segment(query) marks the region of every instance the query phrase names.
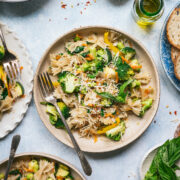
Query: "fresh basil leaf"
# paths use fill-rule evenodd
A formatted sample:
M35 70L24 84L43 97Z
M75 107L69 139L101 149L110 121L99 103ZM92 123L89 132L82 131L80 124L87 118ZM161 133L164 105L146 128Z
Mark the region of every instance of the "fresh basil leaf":
M72 53L72 54L76 54L82 52L84 50L84 46L77 46L73 52Z
M176 176L175 171L179 169L180 169L180 167L177 166L176 163L180 158L180 137L174 139L166 141L163 145L159 147L157 152L147 173L146 172L145 180L156 180L154 179L161 180L178 180L179 177Z
M13 170L8 173L11 175L19 175L17 174L21 175L21 172L17 169Z
M106 47L106 51L108 59L108 63L112 61L112 55L111 51L107 48Z
M100 113L101 117L104 117L104 109L101 109Z
M165 163L162 161L161 161L159 165L158 170L160 176L162 180L176 180L176 175L173 169Z
M79 53L83 51L84 50L84 46L77 46L73 52L72 52L67 48L65 48L66 52L70 55L78 54Z
M85 57L83 58L87 57L87 55L91 52L89 51L82 53L81 56Z

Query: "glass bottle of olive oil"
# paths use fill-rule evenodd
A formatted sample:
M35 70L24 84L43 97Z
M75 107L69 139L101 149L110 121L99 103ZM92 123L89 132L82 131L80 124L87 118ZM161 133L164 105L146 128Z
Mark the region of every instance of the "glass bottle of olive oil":
M133 10L133 16L135 20L138 24L143 26L150 25L151 25L162 16L164 9L164 4L163 0L136 0L134 1Z

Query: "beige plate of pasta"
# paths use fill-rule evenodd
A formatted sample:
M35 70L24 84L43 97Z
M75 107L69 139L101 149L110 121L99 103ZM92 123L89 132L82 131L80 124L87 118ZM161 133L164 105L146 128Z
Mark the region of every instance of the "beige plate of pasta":
M143 46L136 40L127 34L115 29L106 27L84 27L72 31L57 39L45 53L40 62L37 69L34 81L34 97L36 106L39 114L46 127L55 137L68 146L72 147L72 144L64 128L64 126L56 110L53 105L43 101L39 88L37 78L37 74L48 71L51 76L55 90L54 95L63 114L66 119L69 126L72 130L82 150L88 152L105 152L115 150L123 147L137 139L148 127L152 121L158 108L160 91L159 86L159 77L154 63L152 58Z
M14 162L9 173L8 180L29 180L33 179L40 180L85 180L85 179L78 170L69 163L58 157L43 153L21 153L23 154L16 155ZM5 161L0 162L0 180L4 180L4 175L7 165L8 160L3 160Z

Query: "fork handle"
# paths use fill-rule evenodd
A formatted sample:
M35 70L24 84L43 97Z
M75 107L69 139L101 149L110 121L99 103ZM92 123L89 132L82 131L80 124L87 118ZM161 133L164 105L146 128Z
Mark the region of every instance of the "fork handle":
M0 27L0 37L5 50L5 53L8 53L9 52L7 47L5 39L3 33L1 25Z
M8 179L8 175L12 164L14 159L15 154L19 144L20 140L20 135L16 135L14 136L13 137L11 147L9 158L8 163L6 170L5 176L4 180L7 180Z
M84 154L81 150L71 131L63 115L62 114L62 113L58 105L57 104L56 102L55 104L54 104L57 110L60 115L61 119L62 120L69 135L74 146L74 148L77 153L81 163L83 169L86 175L90 176L92 172L92 169L86 158Z

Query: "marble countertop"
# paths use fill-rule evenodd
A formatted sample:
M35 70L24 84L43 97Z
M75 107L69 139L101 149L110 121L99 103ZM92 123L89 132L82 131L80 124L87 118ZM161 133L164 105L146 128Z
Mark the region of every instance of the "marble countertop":
M140 40L150 52L154 59L160 76L161 88L161 96L159 109L154 119L154 121L144 134L137 140L125 148L117 151L104 154L86 154L93 169L93 173L91 177L87 177L88 180L95 180L99 179L104 180L139 180L139 169L141 161L145 153L152 147L169 138L172 138L176 127L180 123L179 116L180 101L178 99L179 94L170 82L165 73L161 64L159 56L159 38L162 25L168 13L177 2L177 0L165 0L165 11L161 19L150 29L142 29L133 21L131 14L133 0L96 0L95 4L93 0L90 0L91 5L85 6L86 0L63 0L67 5L66 9L61 8L61 0L30 0L27 2L10 4L4 3L0 3L0 21L6 24L18 34L19 38L23 41L29 52L33 63L33 70L35 71L41 57L50 44L58 37L69 30L82 26L93 25L105 25L115 27L128 33ZM39 117L35 107L33 99L27 113L22 123L10 134L0 142L0 161L8 157L11 139L14 134L21 134L22 139L17 153L26 152L43 152L56 155L68 161L74 165L82 172L81 166L75 151L61 143L51 135L42 122ZM177 117L173 112L177 109ZM78 7L76 3L80 3ZM169 108L165 107L169 104ZM172 114L168 114L171 110Z

